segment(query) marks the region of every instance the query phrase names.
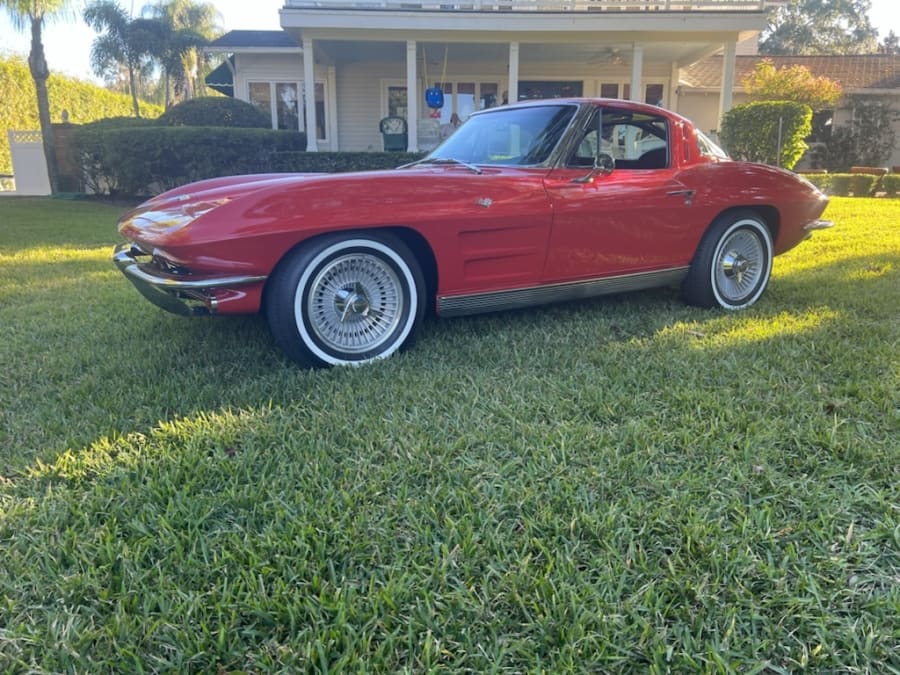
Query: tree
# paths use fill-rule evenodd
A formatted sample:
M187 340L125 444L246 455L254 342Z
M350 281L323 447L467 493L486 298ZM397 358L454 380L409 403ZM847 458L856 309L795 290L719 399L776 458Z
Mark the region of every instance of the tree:
M900 37L891 29L888 34L879 46L879 52L884 54L895 55L900 54Z
M782 55L849 54L874 53L877 47L877 31L871 24L868 13L871 8L871 0L790 0L784 5L771 11L768 21L768 26L760 43L760 51L765 54Z
M140 117L137 80L139 75L152 70L153 64L152 59L165 37L165 26L158 20L141 18L133 19L113 0L100 0L84 8L83 17L85 22L97 32L101 34L94 40L91 51L91 61L94 72L98 75L115 71L122 65L126 66L135 117Z
M142 12L144 16L160 20L166 26L167 38L158 56L163 67L166 83L166 106L169 106L169 79L174 82L176 90L180 89L185 99L193 98L202 88L201 74L206 64L206 56L199 48L221 33L220 25L221 16L210 2L195 2L191 0L161 0L155 5L146 6Z
M743 80L745 91L754 99L768 101L792 101L808 105L815 112L833 108L840 99L842 92L841 84L824 76L816 77L804 66L798 64L777 69L769 59L756 64L755 71Z
M893 107L890 99L856 95L849 97L849 103L853 113L849 121L833 130L829 141L816 149L813 154L814 165L818 168L824 168L833 172L843 172L854 166L865 166L876 167L887 161L892 155L897 143L897 134L894 129L894 124L898 119L897 111Z
M31 44L28 61L30 72L35 86L37 103L44 155L46 161L51 193L57 193L59 189L59 172L56 157L55 140L50 115L50 107L47 83L50 73L43 46L42 31L45 21L65 16L70 10L70 0L0 0L0 6L5 7L11 19L12 25L18 30L25 30L26 26L30 26L31 34Z

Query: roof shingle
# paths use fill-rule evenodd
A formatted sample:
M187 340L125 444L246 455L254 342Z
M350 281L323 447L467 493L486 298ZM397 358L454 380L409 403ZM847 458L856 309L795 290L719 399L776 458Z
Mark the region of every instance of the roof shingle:
M744 79L752 73L757 63L769 59L778 70L784 66L803 65L816 77L824 76L839 82L844 90L885 89L900 89L900 55L871 54L867 55L790 56L741 55L736 57L735 78L735 89L742 89ZM682 69L682 80L690 87L719 89L722 76L722 55L716 55Z

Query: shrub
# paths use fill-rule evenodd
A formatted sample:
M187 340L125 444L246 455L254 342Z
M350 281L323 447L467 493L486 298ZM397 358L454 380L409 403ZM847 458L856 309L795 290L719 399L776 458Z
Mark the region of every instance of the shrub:
M182 102L172 107L159 118L159 123L168 126L213 127L250 128L271 129L271 118L251 103L228 97L201 97Z
M27 63L23 57L4 55L0 47L0 174L10 174L13 170L6 129L35 130L40 129L34 84ZM68 111L70 121L74 124L82 124L103 118L132 114L131 97L125 94L115 93L90 83L64 77L55 73L47 79L51 120L57 122L61 120L63 110ZM141 116L153 118L162 113L162 107L140 101Z
M829 194L840 196L850 196L865 197L874 195L879 183L879 177L867 174L841 174L831 174L831 188Z
M850 190L854 196L861 197L872 196L875 194L877 187L880 182L880 177L869 174L853 174L850 181Z
M850 180L853 176L849 174L833 174L831 177L831 186L829 194L839 196L849 196L850 192Z
M116 116L97 120L81 125L80 129L107 131L116 129L155 126L159 125L156 119L140 118L120 116Z
M798 162L808 147L804 140L811 132L812 112L808 105L785 101L772 102L756 102L736 106L724 115L720 137L728 153L736 159L777 165L790 169Z
M881 189L885 192L887 197L900 197L900 174L890 174L882 177Z
M84 128L73 134L73 151L84 167L86 189L103 194L144 196L158 193L189 182L219 176L273 171L272 160L276 153L304 148L306 144L305 134L267 129L228 129L220 127L172 127L151 126L107 130Z
M811 154L813 165L834 172L846 172L853 166L879 166L888 160L897 144L897 134L893 126L898 114L889 100L867 97L851 96L848 101L853 110L852 120L841 126L833 129L829 138L817 146Z
M832 180L832 176L828 174L802 174L803 179L804 178L814 185L821 191L827 193L831 188Z
M370 170L391 169L422 158L425 153L371 152L282 152L276 154L273 160L273 169L277 171L294 172L316 172L333 173Z

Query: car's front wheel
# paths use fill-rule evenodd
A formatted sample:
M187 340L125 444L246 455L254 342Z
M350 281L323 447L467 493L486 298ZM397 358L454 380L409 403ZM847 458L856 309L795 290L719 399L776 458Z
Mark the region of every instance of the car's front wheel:
M752 305L763 294L771 274L773 251L772 239L768 227L756 213L751 211L736 211L719 217L712 225L702 239L683 285L683 295L688 303L704 307L720 307L730 310L738 310Z
M412 343L416 329L424 312L424 286L422 274L416 259L399 238L387 232L377 233L327 235L300 247L279 264L272 276L266 293L265 308L268 324L277 344L293 359L304 366L356 365L387 357Z

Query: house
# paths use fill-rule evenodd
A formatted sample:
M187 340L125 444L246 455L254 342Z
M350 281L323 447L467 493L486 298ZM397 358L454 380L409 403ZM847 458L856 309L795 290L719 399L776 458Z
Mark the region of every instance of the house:
M258 105L271 115L273 128L316 129L308 135L308 150L381 151L385 143L378 123L386 116L405 119L408 151L427 150L437 144L454 114L464 119L471 111L517 100L563 96L598 96L639 100L665 106L700 122L702 129L716 130L720 116L742 98L741 76L760 58L753 56L759 33L765 27L767 10L782 0L430 0L286 0L280 12L281 31L232 31L208 46L207 51L227 58L206 80L215 89ZM439 90L443 106L428 106L427 90ZM876 80L864 79L858 82L866 88Z
M763 57L770 61L776 69L794 65L803 65L816 77L824 76L840 83L844 96L835 111L822 111L822 115L830 119L834 128L846 124L854 114L849 97L890 99L897 111L894 128L900 140L900 55L882 54L819 56L773 56L739 55L735 59L735 90L733 96L734 104L746 103L749 99L741 84L753 71ZM678 99L678 112L693 120L704 130L713 132L719 127L715 107L721 85L722 55L714 55L690 65L682 70L680 78L680 93ZM900 166L900 143L894 147L892 156L885 162L885 166Z

